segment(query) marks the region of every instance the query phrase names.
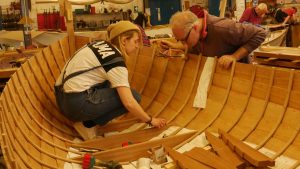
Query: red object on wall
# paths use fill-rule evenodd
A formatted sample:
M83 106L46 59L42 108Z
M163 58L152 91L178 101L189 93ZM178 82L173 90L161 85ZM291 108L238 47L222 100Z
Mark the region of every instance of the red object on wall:
M44 13L42 14L37 14L38 25L38 29L41 30L55 29L53 30L59 29L63 31L66 31L65 21L64 16L61 16L57 13L47 14L49 13Z
M38 29L41 30L45 29L45 25L44 22L45 18L44 18L43 14L37 14L37 15Z
M89 13L94 14L95 14L95 7L91 7L91 12Z

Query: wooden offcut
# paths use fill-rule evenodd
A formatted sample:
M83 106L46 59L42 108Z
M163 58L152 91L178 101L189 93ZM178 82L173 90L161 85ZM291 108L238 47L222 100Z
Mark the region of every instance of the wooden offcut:
M182 168L187 169L210 169L211 167L205 165L201 163L200 163L193 159L172 149L168 147L165 147L165 149L167 153L177 164L179 166Z
M271 159L265 155L247 145L241 141L232 136L225 132L221 130L219 130L219 132L223 141L234 151L240 156L244 159L246 160L253 165L257 167L275 166L275 161Z
M225 160L213 153L208 151L201 148L193 148L193 149L189 151L184 153L184 154L193 159L209 166L218 169L236 169L236 166L235 166L229 162Z
M206 137L213 149L219 157L233 165L235 167L239 169L241 169L245 167L245 162L239 157L231 150L230 149L222 140L213 135L209 132L205 132Z

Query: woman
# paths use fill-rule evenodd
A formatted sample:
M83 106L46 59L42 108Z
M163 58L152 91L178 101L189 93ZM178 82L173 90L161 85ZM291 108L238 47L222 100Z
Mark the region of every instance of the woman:
M73 126L85 140L96 137L95 125L104 125L114 118L119 116L129 111L131 113L144 122L159 128L165 126L166 122L163 118L153 118L146 113L138 103L140 96L136 91L130 89L128 78L128 71L125 62L132 55L136 54L141 44L141 36L139 28L129 21L122 21L111 25L107 29L109 42L103 40L90 43L78 50L65 66L55 85L56 99L61 112L68 118L76 122Z

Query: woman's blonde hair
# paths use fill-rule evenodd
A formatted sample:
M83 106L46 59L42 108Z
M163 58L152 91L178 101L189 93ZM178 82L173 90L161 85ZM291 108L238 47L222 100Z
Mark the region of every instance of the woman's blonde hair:
M125 47L121 42L121 38L126 37L124 38L129 39L133 38L134 34L137 33L140 39L140 46L142 45L142 41L141 39L140 32L136 30L131 30L127 31L117 36L110 41L115 47L119 49L123 56L125 61L127 60L128 56L128 54L126 52ZM139 53L139 50L138 51Z

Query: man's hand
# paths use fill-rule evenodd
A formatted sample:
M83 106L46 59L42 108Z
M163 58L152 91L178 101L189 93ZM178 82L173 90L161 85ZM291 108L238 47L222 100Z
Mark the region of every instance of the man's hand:
M229 67L233 64L232 63L236 61L235 57L234 57L231 55L224 55L218 59L218 65L225 69L231 68Z
M185 50L186 48L186 47L183 43L179 42L173 42L166 40L161 40L160 43L160 47L164 49L170 49L168 48L178 49Z

